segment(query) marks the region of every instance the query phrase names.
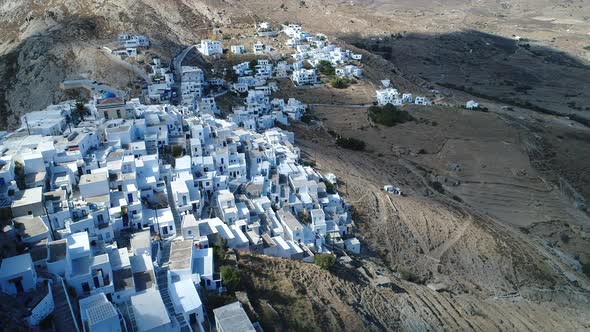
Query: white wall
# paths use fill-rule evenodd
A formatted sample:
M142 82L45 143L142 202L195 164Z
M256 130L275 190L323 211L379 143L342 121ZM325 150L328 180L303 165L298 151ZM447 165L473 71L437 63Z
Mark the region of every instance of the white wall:
M27 321L31 326L37 325L50 314L54 311L55 305L54 307L54 302L52 294L52 290L50 285L48 285L48 293L38 304L31 312L31 316L27 317Z

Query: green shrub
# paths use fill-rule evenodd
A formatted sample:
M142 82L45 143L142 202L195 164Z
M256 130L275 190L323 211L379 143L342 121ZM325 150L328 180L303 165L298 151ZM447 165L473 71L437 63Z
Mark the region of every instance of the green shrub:
M183 150L182 146L178 145L173 145L171 149L171 153L174 158L177 158L182 156Z
M310 124L313 118L309 113L304 113L306 114L303 114L300 120L302 122L306 124Z
M339 89L343 89L347 88L350 84L350 81L346 78L338 77L331 79L330 83L333 87Z
M225 261L227 250L227 242L225 239L221 238L218 242L212 246L213 250L213 252L214 262L215 266L219 266L223 264Z
M442 194L443 193L445 192L443 185L439 182L437 181L435 181L431 183L433 189Z
M329 194L335 194L336 192L335 186L330 182L328 181L324 181L324 183L326 187L326 192Z
M314 263L324 270L328 270L332 268L336 262L336 258L332 255L328 254L318 254L314 256Z
M316 69L322 74L327 76L331 76L335 75L335 69L329 61L324 60L320 60L316 66Z
M302 223L306 225L312 224L311 223L311 219L309 214L307 211L303 211L298 213L298 217L301 222Z
M371 106L368 110L369 116L372 121L378 124L384 125L390 127L400 123L403 123L416 120L415 118L408 113L408 112L404 110L400 110L396 107L390 104L381 107L377 106Z
M403 281L404 280L412 282L417 282L418 280L418 279L417 275L412 272L411 271L406 269L401 268L397 270L400 272L400 277Z
M229 266L222 266L220 269L221 278L223 283L227 289L231 291L235 291L239 285L240 281L240 276L236 269Z
M24 165L18 161L15 161L15 168L14 170L15 174L15 178L17 185L20 190L24 190L25 188L25 176Z
M364 150L366 145L364 141L354 138L337 137L336 144L341 147L352 150L360 151Z
M314 167L316 166L316 162L312 160L302 160L302 165L305 166L309 166Z
M251 70L255 70L255 68L258 64L258 61L256 60L251 60L249 63L249 69Z

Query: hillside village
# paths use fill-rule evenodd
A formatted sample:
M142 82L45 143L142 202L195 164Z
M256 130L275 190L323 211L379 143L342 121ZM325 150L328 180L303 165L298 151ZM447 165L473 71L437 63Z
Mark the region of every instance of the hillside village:
M334 46L321 34L313 36L292 24L282 27L288 38L287 46L295 50L292 61L251 60L231 67L233 81L207 76L202 68L184 65L166 66L156 57L151 64L148 83L143 95L133 99L100 82L64 81L63 88L86 88L93 96L86 102L67 101L22 116L20 130L1 133L0 184L3 227L3 258L0 268L0 288L28 309L25 320L32 327L46 324L48 316L57 331L214 331L247 331L262 330L256 322L250 322L239 301L219 308L206 307L204 297L228 290L221 266L226 251L243 251L313 263L317 255L358 254L361 248L348 204L338 192L336 176L319 172L303 161L293 133L286 129L291 121L301 121L309 107L296 99L270 99L279 88L273 78L290 78L296 87L322 85L316 67L327 61L339 77L362 78L361 55ZM123 59L135 56L150 43L146 37L121 34L110 51ZM220 41L204 40L194 47L205 57L214 57L224 52ZM222 113L215 99L229 94L243 98L243 105L233 106L231 114ZM270 46L257 43L250 52L263 55ZM230 53L246 53L244 45L230 45ZM263 23L256 31L264 33L275 30ZM406 94L403 102L413 102Z

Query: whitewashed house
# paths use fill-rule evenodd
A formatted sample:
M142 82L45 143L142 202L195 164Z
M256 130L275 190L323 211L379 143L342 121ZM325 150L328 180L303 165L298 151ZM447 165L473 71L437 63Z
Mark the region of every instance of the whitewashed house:
M250 321L240 302L236 301L236 302L214 309L213 311L215 318L215 326L217 331L222 332L232 332L236 331L247 332L256 332L256 330Z
M210 56L217 54L222 54L223 52L222 46L220 41L210 40L201 40L200 44L197 48L203 55Z
M472 100L468 100L465 107L467 109L476 109L480 106L479 105L476 101Z
M301 69L297 70L294 70L291 77L293 82L297 85L300 86L308 85L312 85L317 83L317 75L315 70L313 69Z
M232 54L237 54L239 55L245 53L245 50L244 45L232 45L230 48Z
M121 324L119 320L119 316L115 307L106 297L104 293L99 293L79 300L80 314L84 332L92 332L109 331L120 332L122 331Z
M253 52L256 54L261 54L265 52L265 44L263 44L263 43L259 41L253 45Z

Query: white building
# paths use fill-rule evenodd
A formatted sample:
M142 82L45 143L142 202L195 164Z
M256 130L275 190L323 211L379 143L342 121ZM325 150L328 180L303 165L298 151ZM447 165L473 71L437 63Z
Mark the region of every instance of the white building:
M253 45L253 52L256 54L260 54L265 52L265 44L264 44L259 41Z
M336 68L335 71L336 75L340 77L362 77L363 73L362 69L356 66L352 65L345 65L347 66Z
M99 293L79 300L80 314L84 332L107 332L111 331L116 332L121 332L122 330L118 314L113 304L109 302L104 293Z
M360 253L360 241L356 238L355 237L348 239L344 240L344 243L345 249L353 253L358 254Z
M240 302L236 301L236 302L214 309L213 311L215 319L216 328L218 332L233 332L237 331L244 332L255 332L256 330L250 321Z
M200 47L199 45L198 49L203 55L210 56L217 54L222 54L223 52L222 46L220 41L208 40L201 40Z
M137 332L172 332L174 329L166 308L159 292L154 289L149 289L146 291L138 294L131 297L131 304L137 326Z
M30 253L4 258L0 267L0 290L9 295L16 297L18 302L23 303L26 309L25 321L31 326L36 326L44 319L53 312L55 307L52 293L50 285L37 279L37 274L34 267L32 258Z
M418 105L430 105L431 103L427 97L421 96L416 96L415 99L415 104Z
M301 69L297 70L294 70L291 77L293 82L297 85L299 86L306 85L312 85L317 83L317 75L315 70L313 69Z
M172 283L169 287L170 297L173 303L175 311L178 315L182 315L186 321L191 324L202 324L204 320L202 304L194 284L191 279L185 279Z
M114 292L113 279L113 274L108 254L93 255L91 250L89 238L87 232L83 232L70 235L67 237L66 266L65 277L67 284L73 288L79 296L85 296L100 293L111 294Z
M25 292L31 292L36 288L37 276L30 253L20 255L6 258L4 258L0 267L0 289L5 293L12 295L16 295Z
M385 88L387 89L378 90L376 91L376 95L377 103L380 105L392 104L393 105L399 105L401 101L398 90L393 88Z
M480 106L479 105L476 101L472 100L468 100L470 101L467 101L465 108L468 109L476 109Z
M244 45L232 45L230 48L232 54L241 54L245 53L245 50Z

